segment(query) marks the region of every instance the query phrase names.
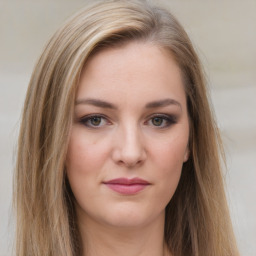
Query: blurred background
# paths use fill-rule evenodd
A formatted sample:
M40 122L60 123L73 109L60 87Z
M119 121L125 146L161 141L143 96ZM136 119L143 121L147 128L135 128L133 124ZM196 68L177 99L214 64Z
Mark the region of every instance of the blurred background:
M215 1L193 0L161 0L156 2L168 7L184 26L203 62L207 76L217 119L223 138L227 159L226 186L232 219L241 255L246 256L256 256L256 250L256 0L229 0ZM21 112L27 86L35 63L48 39L64 21L90 1L82 0L0 0L0 157L0 256L6 256L11 254L13 230L13 215L11 209L12 185L12 178L15 159L14 156Z

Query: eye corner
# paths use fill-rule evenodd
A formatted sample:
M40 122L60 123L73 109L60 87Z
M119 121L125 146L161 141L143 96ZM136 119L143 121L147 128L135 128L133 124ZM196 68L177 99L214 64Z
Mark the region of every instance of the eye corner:
M91 114L89 115L83 116L83 117L79 119L79 123L86 127L86 128L95 129L99 129L104 127L105 126L110 125L112 124L107 117L101 114Z
M144 123L145 125L149 125L157 129L163 129L168 128L173 125L177 123L177 116L176 116L172 114L166 114L158 113L156 114L150 115Z

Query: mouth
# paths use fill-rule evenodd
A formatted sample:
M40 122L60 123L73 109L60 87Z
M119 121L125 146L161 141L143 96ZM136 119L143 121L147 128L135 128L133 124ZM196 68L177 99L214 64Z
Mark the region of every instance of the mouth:
M151 184L148 181L138 178L129 179L125 178L117 178L119 179L115 179L104 182L102 183L112 190L120 194L127 195L133 195L138 193L143 190Z

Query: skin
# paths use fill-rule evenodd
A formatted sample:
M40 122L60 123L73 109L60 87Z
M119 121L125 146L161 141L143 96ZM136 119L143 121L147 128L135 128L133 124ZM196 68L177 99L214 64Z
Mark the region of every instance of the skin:
M76 97L73 126L72 126L66 164L68 178L76 200L76 208L79 226L84 249L84 255L104 255L141 256L170 255L164 243L164 229L165 207L171 199L177 187L180 177L183 163L188 159L189 154L188 149L189 125L185 93L180 70L170 53L163 49L148 43L131 42L121 47L106 49L91 57L83 70ZM121 177L130 178L139 178L145 180L149 183L143 190L131 195L121 194L109 188L104 182Z

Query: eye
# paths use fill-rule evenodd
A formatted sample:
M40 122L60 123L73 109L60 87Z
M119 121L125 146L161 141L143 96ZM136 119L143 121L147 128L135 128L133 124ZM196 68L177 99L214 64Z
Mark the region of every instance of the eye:
M157 128L166 128L177 122L176 117L172 115L165 115L167 114L161 115L160 114L152 117L146 122L146 124Z
M86 116L81 119L80 123L81 123L87 127L92 128L99 128L104 126L105 125L109 124L108 120L103 116L99 115L89 115L91 116Z
M154 126L161 126L165 120L161 117L155 117L151 119L151 121Z

